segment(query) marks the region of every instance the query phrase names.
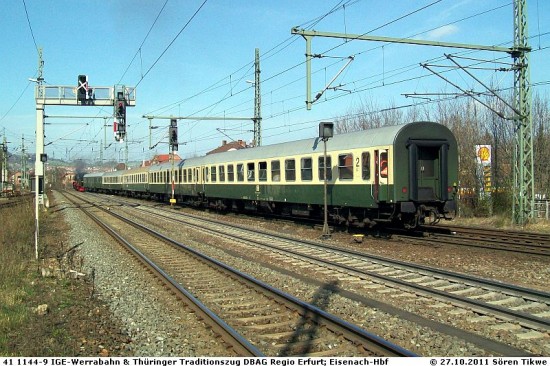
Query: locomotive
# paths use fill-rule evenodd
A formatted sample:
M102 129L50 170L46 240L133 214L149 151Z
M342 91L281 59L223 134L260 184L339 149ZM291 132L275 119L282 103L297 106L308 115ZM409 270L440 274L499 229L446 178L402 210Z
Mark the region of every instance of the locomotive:
M432 224L442 219L451 219L455 216L458 175L458 155L456 138L446 126L432 122L414 122L409 124L389 126L336 135L326 142L327 209L330 220L334 223L360 227L386 226L414 228L421 224ZM272 145L225 152L129 170L86 174L83 179L86 191L155 199L166 201L173 197L180 203L225 210L268 212L281 215L322 218L324 213L325 157L323 143L319 137Z
M73 189L74 189L80 192L84 192L85 190L84 186L80 183L77 181L73 181L72 183Z

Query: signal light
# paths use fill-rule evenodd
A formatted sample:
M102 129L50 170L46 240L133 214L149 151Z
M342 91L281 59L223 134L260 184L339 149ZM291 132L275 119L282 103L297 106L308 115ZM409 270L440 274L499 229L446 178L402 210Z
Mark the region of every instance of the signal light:
M77 99L80 101L84 101L87 99L88 91L88 79L87 75L80 75L78 76L77 85Z
M177 120L172 118L171 123L171 124L169 128L169 144L171 145L172 151L177 151L178 149L178 137L177 124Z
M120 121L124 120L126 115L126 106L125 101L118 101L115 108L115 114L116 118Z
M122 92L118 92L114 106L114 112L116 121L114 122L118 122L118 125L116 131L115 139L118 141L122 141L125 137L126 133L126 101Z

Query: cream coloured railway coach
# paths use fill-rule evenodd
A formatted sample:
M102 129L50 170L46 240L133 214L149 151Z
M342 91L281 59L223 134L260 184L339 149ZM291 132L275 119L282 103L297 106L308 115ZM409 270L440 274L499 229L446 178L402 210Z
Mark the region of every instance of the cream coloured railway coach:
M329 217L332 221L360 226L379 224L387 224L412 228L421 223L437 221L442 218L452 218L456 209L455 197L457 188L458 160L456 139L448 128L438 123L426 122L409 123L337 135L327 141L327 193ZM304 140L214 154L183 160L172 168L172 164L162 164L149 170L149 190L164 200L171 198L172 188L178 201L221 209L265 211L294 216L322 217L324 206L324 144L318 137ZM153 181L151 173L158 179Z

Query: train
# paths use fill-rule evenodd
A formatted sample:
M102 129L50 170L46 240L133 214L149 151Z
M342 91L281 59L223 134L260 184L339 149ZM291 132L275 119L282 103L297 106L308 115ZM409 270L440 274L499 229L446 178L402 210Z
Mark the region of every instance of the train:
M77 190L75 191L84 192L85 190L85 189L82 183L77 180L76 180L72 182L73 189Z
M326 174L326 201L327 213L330 223L365 228L388 226L412 229L424 224L433 224L443 219L453 219L457 210L458 154L456 138L448 128L436 122L413 122L406 124L389 126L335 135L326 141L314 138L212 154L128 170L84 174L83 185L86 191L168 201L225 211L259 212L287 216L323 218L325 203L325 170Z

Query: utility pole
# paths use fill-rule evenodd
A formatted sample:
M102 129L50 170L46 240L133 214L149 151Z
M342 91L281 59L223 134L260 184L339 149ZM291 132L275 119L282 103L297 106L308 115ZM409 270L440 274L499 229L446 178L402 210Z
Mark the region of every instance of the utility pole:
M515 154L513 163L514 167L513 216L514 223L522 226L534 216L534 173L531 106L530 78L528 54L532 49L528 46L527 23L527 11L526 0L514 0L514 46L510 48L481 45L431 41L405 38L382 37L378 36L324 32L291 28L291 34L302 35L306 42L306 106L309 111L315 100L311 96L311 61L314 56L311 50L311 41L313 37L326 37L353 40L360 40L453 48L499 52L504 52L510 54L514 60L514 119L516 133Z
M254 85L255 89L254 108L254 115L252 118L248 117L215 117L193 116L178 116L144 115L141 117L149 119L149 148L152 149L152 143L151 130L157 128L157 127L151 125L153 119L200 120L210 120L217 121L215 120L232 121L240 121L253 120L253 146L261 146L262 142L261 125L261 97L260 74L261 74L260 67L260 60L259 49L255 48L255 76ZM247 82L252 83L252 81L248 81Z
M21 167L21 191L22 191L28 188L27 164L27 159L25 146L24 141L24 135L22 135L22 146Z
M514 47L515 51L512 55L514 59L514 107L520 113L515 122L516 126L516 136L514 166L514 190L513 217L514 223L522 226L534 217L534 182L533 135L531 108L530 75L528 54L531 49L528 45L527 11L526 0L514 0Z
M8 180L8 150L7 146L8 142L7 143L5 132L5 127L4 130L2 146L1 150L2 154L1 163L0 175L1 181L0 190L0 194L3 194L5 189L7 189L8 185L7 186Z
M260 77L260 61L259 50L257 47L255 50L255 88L254 111L254 147L261 146L262 142L261 129L261 100Z

